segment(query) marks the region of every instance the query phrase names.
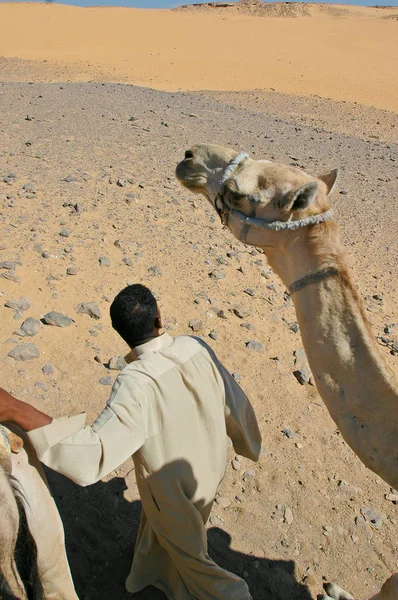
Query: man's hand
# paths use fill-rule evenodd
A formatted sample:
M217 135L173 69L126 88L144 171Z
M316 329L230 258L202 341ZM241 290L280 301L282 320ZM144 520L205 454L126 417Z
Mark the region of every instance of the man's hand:
M0 387L0 422L12 421L12 417L13 409L15 406L16 399L4 389Z
M30 431L52 423L52 418L26 403L15 398L4 389L0 387L0 422L6 422L8 421L14 423L26 431Z

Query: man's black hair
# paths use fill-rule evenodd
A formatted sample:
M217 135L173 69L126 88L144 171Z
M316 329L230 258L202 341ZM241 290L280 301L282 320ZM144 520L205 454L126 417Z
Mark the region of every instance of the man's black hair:
M152 333L155 327L155 322L158 312L157 302L151 291L143 285L139 284L134 284L128 286L118 293L110 307L110 314L113 327L129 346L133 347Z

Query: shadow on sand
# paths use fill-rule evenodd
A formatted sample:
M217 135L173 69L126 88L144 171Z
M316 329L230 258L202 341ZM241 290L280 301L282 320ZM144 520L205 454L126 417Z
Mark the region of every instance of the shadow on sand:
M166 595L154 588L149 588L133 596L125 591L124 582L130 569L140 517L141 505L140 501L128 502L122 493L127 489L123 478L115 478L106 483L101 482L83 489L57 473L46 469L48 480L65 527L66 543L69 561L77 592L81 600L127 600L133 598L139 600L164 600ZM250 574L246 579L255 600L270 598L274 600L312 600L306 587L295 580L295 561L270 560L234 551L230 548L231 538L228 533L214 526L208 530L209 554L220 566L239 575L246 571Z

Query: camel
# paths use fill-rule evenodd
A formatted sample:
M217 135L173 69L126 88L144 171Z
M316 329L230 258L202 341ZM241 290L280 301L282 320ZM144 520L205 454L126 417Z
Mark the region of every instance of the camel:
M0 424L0 600L77 600L66 557L62 522L45 481L45 477L29 440L22 431L15 433Z
M262 248L269 264L281 279L292 297L305 350L318 392L345 440L364 464L394 488L398 488L398 378L386 362L376 343L359 296L349 272L339 234L339 229L328 199L337 178L337 169L315 178L298 168L266 160L253 160L246 153L211 144L198 144L188 150L176 170L177 179L190 191L204 195L235 237L246 244ZM386 581L377 599L398 598L398 575ZM339 600L343 600L345 592L341 591Z

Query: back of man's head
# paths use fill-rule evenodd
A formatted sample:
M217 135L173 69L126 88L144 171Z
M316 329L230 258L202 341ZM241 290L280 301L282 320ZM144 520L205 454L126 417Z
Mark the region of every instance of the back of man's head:
M117 332L125 341L132 348L145 339L151 336L160 325L158 317L159 313L156 300L151 291L143 285L139 284L134 284L128 286L118 293L111 305L110 310L110 315L113 327Z

